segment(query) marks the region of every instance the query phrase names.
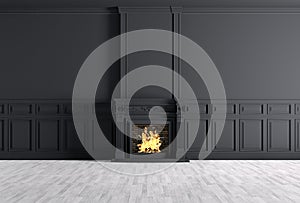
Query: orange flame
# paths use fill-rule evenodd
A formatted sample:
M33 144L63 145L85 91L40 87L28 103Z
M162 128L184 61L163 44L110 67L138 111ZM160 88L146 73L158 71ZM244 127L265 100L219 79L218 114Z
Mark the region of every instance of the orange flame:
M142 138L142 143L137 145L139 148L139 153L159 153L160 151L160 147L162 143L161 144L160 136L157 132L156 134L156 130L148 132L147 127L146 128L145 126L144 131L141 136Z

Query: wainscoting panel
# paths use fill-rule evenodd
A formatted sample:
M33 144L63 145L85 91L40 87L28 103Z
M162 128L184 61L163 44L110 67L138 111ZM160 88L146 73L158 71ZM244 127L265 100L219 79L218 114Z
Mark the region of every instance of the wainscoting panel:
M300 152L300 120L298 119L296 119L295 122L296 129L295 132L296 130L295 137L295 148L297 149L294 149L298 152Z
M115 133L112 121L109 119L103 120L105 119L101 120L100 119L101 124L100 125L101 129L106 136L106 138L110 143L114 144L115 134ZM111 152L111 150L112 146L95 145L97 144L95 143L101 143L101 139L104 139L98 135L97 136L94 132L93 134L93 139L91 145L92 143L93 150L98 151L104 151ZM93 127L95 127L96 122L92 122Z
M10 114L15 115L29 115L33 113L33 105L31 104L26 104L19 103L15 104L10 104L9 107Z
M268 107L268 114L274 115L283 114L291 114L292 112L292 105L290 104L269 104Z
M61 109L59 104L37 104L37 111L36 111L38 115L58 115L60 113Z
M296 104L295 107L295 112L296 114L300 114L300 104Z
M209 112L209 105L207 104L200 104L199 107L199 112L202 114L208 114Z
M187 154L186 157L190 159L196 159L200 150L201 144L201 138L205 137L204 143L207 151L216 145L209 159L291 159L300 158L300 116L297 112L297 106L300 102L292 100L286 101L277 100L267 101L259 100L255 101L245 100L229 100L227 107L227 118L223 132L220 140L216 144L216 135L214 134L219 127L218 115L215 115L211 126L209 122L211 115L215 108L223 108L221 104L213 108L207 100L200 100L199 103L206 108L201 114L200 128L197 136L194 142L189 139L185 142L192 145ZM4 113L0 115L0 159L89 159L91 158L84 149L79 139L72 120L72 110L70 101L52 100L41 101L37 100L29 100L7 101L0 101L4 109ZM110 111L110 105L103 103L97 103L97 114L101 115L99 120L107 138L112 144L115 144L115 131L112 119L107 112ZM114 155L112 146L94 146L99 138L95 134L93 138L84 138L83 142L88 142L89 146L92 146L94 150L103 152L105 159L112 159ZM96 124L95 122L83 119L82 123L83 127L83 134L87 133L87 126ZM212 136L206 135L210 126L212 128ZM238 107L246 107L242 113ZM83 111L90 111L89 108L83 107ZM193 124L192 119L188 125ZM13 110L8 111L11 106Z
M4 143L5 129L5 123L4 125L5 121L4 120L0 120L0 151L3 151L4 149Z
M15 151L22 152L31 151L33 146L33 127L33 123L31 119L25 119L17 118L19 119L10 120L9 123L9 151Z
M255 152L264 150L263 149L263 120L246 119L242 119L241 121L240 119L240 150L243 151L250 151Z
M90 157L83 148L76 133L72 119L71 102L62 100L5 100L0 102L0 118L0 159L90 159Z
M228 119L225 123L225 124L222 135L221 136L218 142L216 144L216 133L217 129L220 125L218 120L214 121L214 128L213 132L214 134L213 138L214 138L215 151L235 151L236 149L236 144L235 146L236 140L236 120Z
M0 104L0 115L4 115L6 112L6 105L4 104Z
M291 149L291 120L273 119L272 120L268 120L268 151L290 151Z
M190 151L197 151L199 152L201 144L201 136L205 136L205 141L204 139L205 146L205 150L207 151L212 148L212 143L211 136L207 136L208 130L208 123L209 121L205 119L201 119L200 121L200 125L197 137L195 139L193 143L192 140L188 139L188 145L190 145L191 146ZM193 122L194 121L188 121L189 124Z
M47 151L54 152L59 150L60 148L60 139L59 141L61 128L60 120L58 119L40 119L38 120L37 121L37 131L36 135L37 141L37 151Z
M240 114L263 114L263 105L261 104L241 104L240 107Z
M72 119L67 119L69 120L64 120L64 126L65 144L65 149L66 151L77 152L84 152L84 148L81 143L78 136ZM84 123L83 124L84 126Z
M230 114L236 114L236 105L234 104L227 104L227 109L226 107L227 112L226 112L224 107L226 106L221 104L217 104L213 106L213 112L225 113Z

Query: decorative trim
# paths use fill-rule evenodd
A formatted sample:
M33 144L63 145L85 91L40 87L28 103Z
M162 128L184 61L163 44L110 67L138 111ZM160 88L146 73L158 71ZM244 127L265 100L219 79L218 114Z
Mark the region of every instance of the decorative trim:
M170 5L168 6L160 6L148 7L142 6L138 7L136 6L124 7L120 6L110 7L99 7L91 8L87 7L77 8L65 8L61 7L37 8L32 7L26 8L0 8L0 14L109 14L138 13L142 14L149 13L173 13L196 14L286 14L300 14L300 5L292 6L287 5L287 6L246 6L248 5L242 6L227 5L225 6L216 5L204 6L198 5L174 6Z
M183 11L182 12L186 14L286 14L284 13L291 14L299 14L300 12L300 7L293 8L293 7L288 8L282 7L255 7L242 7L238 8L230 7L219 7L221 8L215 7L184 7Z
M12 8L4 9L0 9L0 14L114 14L121 13L119 14L126 13L139 13L143 14L148 13L173 13L196 14L300 14L300 8L243 8L245 7L239 8L234 8L228 7L228 8L206 7L208 8L203 7L199 7L184 7L181 9L176 9L174 10L169 7L129 7L107 8L84 8L80 9L76 8L70 8L66 9L54 8L44 9L40 8L32 9L10 9Z
M133 6L129 7L121 7L123 6L119 7L118 8L119 13L150 13L172 13L172 7L141 7L137 7Z
M104 8L33 8L25 8L19 9L21 8L13 9L9 8L7 9L3 9L5 8L0 9L0 14L117 14L118 12L117 8L108 8L102 7Z
M205 159L210 160L259 160L299 160L300 158L300 153L290 152L222 152L218 152L214 151ZM193 151L189 151L186 156L188 159L193 160L197 160L198 158L199 152Z
M166 8L172 6L178 7L179 6L189 7L212 8L277 8L300 8L300 2L296 0L212 0L214 1L208 0L167 0L153 1L131 0L103 0L99 1L91 0L77 0L75 5L71 0L50 1L22 0L19 1L5 1L0 3L1 8L13 9L17 9L25 7L29 9L48 8L46 7L57 9L76 9L80 8L89 9L98 9L112 7L122 7L126 8L131 7L158 8Z
M278 115L283 114L291 114L292 112L292 106L294 105L288 104L268 104L267 107L268 107L267 110L268 114Z
M38 9L0 9L0 14L114 14L121 13L119 14L126 13L139 13L143 14L148 13L174 13L195 14L300 14L300 8L229 8L231 7L225 8L221 8L207 7L209 8L201 7L185 7L181 9L174 9L174 10L169 7L150 7L152 8L144 7L119 7L117 8L84 8L80 9L76 8L62 9L56 8L42 9L36 8Z
M296 119L295 122L295 143L294 148L295 146L295 151L300 152L300 120L298 119Z
M121 52L126 53L126 54L122 59L121 57L120 68L120 78L124 77L127 74L128 70L128 56L127 47L128 43L127 34L124 34L122 38L121 39ZM128 14L124 12L120 12L119 10L120 14L120 28L121 34L126 33L128 32ZM128 83L127 78L125 80L121 82L121 93L120 97L122 98L126 98L127 96L127 87Z
M177 14L175 13L182 13L183 9L183 7L176 7L172 6L170 7L171 13Z
M174 95L175 91L179 98L181 97L181 83L180 79L181 69L181 62L180 57L181 43L180 38L177 37L177 35L173 34L173 42L172 44L173 48L172 53L173 51L172 60L172 66L174 71L173 76L173 92L172 96L174 100ZM181 14L182 8L180 7L171 7L172 17L172 31L176 33L181 34ZM176 77L175 78L177 72L178 76ZM174 56L176 55L180 56L178 57Z
M240 114L264 114L264 106L261 104L240 104Z
M5 149L5 145L4 147L5 139L4 141L5 135L5 121L4 119L0 119L0 151L4 151Z

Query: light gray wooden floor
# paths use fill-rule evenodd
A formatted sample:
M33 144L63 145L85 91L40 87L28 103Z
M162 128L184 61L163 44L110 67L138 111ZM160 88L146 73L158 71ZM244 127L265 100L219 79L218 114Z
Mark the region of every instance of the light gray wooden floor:
M189 163L179 163L165 171L154 175L142 176L133 176L123 175L107 170L97 163L92 161L0 161L0 202L97 202L206 202L210 203L217 202L273 202L300 202L300 161L192 161ZM132 163L126 163L130 168Z

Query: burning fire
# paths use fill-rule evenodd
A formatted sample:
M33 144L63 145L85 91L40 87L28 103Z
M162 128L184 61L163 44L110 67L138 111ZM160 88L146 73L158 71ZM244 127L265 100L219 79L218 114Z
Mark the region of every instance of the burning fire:
M162 143L161 144L160 135L155 131L157 130L152 131L148 131L147 127L145 127L143 132L142 133L141 137L142 139L142 143L137 145L139 148L139 153L159 153L160 151L160 149L159 149Z

